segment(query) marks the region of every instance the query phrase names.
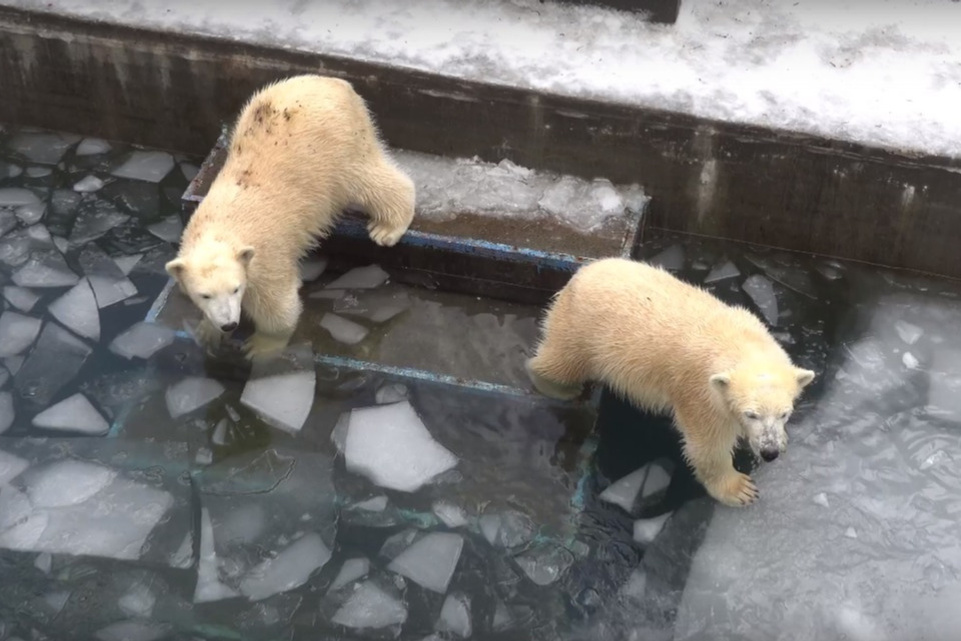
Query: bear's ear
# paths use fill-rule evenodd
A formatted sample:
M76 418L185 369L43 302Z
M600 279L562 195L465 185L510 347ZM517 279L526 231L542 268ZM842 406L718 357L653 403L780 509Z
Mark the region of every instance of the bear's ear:
M730 383L730 375L725 372L711 376L710 381L713 388L719 392L723 393L727 391Z
M798 368L795 371L797 379L798 384L802 389L812 382L815 377L814 371Z
M246 246L237 251L237 260L245 267L249 266L249 264L253 258L255 254L255 249L250 246Z
M169 275L180 281L186 268L185 262L181 258L177 258L166 263L165 268Z

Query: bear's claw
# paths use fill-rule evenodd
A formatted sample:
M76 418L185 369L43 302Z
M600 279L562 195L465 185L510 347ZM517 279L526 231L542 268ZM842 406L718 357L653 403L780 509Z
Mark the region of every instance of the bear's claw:
M398 228L394 226L378 222L370 222L367 227L371 240L379 245L388 247L394 246L407 231L407 227Z
M759 496L759 492L751 477L745 474L735 472L721 480L715 488L708 488L711 494L720 502L733 507L743 507L754 503Z

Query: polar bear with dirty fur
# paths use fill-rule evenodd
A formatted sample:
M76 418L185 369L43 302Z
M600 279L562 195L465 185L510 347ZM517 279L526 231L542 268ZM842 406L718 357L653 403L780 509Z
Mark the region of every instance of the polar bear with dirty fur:
M301 316L299 261L320 239L327 235L344 208L359 208L370 217L368 229L372 241L384 246L395 245L408 228L414 215L415 191L412 181L390 159L365 104L347 81L307 74L278 82L258 91L245 106L233 130L225 164L184 231L178 256L165 267L205 316L197 332L203 342L214 343L238 326L242 312L254 322L256 332L244 346L249 358L277 352L285 347Z
M759 319L745 309L726 305L704 290L683 282L658 267L622 259L603 259L582 267L556 296L543 323L541 344L526 366L536 388L548 397L575 398L586 381L602 382L640 408L657 412L671 412L682 436L684 453L696 476L712 497L729 506L743 506L754 502L759 493L752 479L733 468L732 452L739 438L745 439L756 456L770 462L787 448L785 425L803 388L814 380L814 372L796 367Z

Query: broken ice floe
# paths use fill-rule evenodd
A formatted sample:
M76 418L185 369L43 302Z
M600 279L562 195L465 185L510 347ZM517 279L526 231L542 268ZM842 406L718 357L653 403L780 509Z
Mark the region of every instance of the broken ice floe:
M110 151L112 147L109 142L101 139L93 138L86 138L80 142L75 152L77 156L85 156L102 154Z
M665 523L670 517L672 513L667 513L659 516L647 519L641 519L634 522L633 531L633 538L635 542L643 544L650 544L657 536L663 528Z
M110 344L109 349L116 354L128 359L136 358L147 359L161 349L172 343L175 337L175 331L163 325L141 321L116 337Z
M52 316L66 327L82 337L97 342L100 337L100 323L99 312L96 299L88 281L84 278L74 287L50 304L48 309Z
M432 511L443 524L450 528L457 528L465 526L468 522L467 517L463 509L450 503L443 501L437 501L432 506Z
M462 593L448 595L443 604L435 629L439 632L448 632L460 638L467 638L471 636L472 630L470 599Z
M130 255L117 256L113 258L114 261L124 276L128 276L144 255L139 253Z
M8 310L0 315L0 358L13 356L21 353L33 344L41 330L43 320Z
M317 257L303 260L302 260L299 268L301 281L305 283L314 281L322 275L326 268L328 261L326 257Z
M79 193L90 193L98 191L104 186L104 182L99 178L91 174L74 183L73 190Z
M212 524L208 509L201 509L199 562L197 572L197 579L193 599L194 603L204 603L222 600L239 596L239 592L224 584L220 579L218 573L218 562L214 544L214 537Z
M410 308L412 302L406 291L396 291L394 292L372 292L354 296L339 296L333 304L333 311L337 313L362 317L377 323L383 323Z
M55 322L47 322L29 355L15 375L15 386L20 396L41 407L48 406L60 389L75 377L92 352L92 348Z
M12 394L3 390L0 394L0 434L6 432L12 425L15 418L15 411ZM4 463L2 451L0 454L0 476L2 476L3 471L2 467Z
M28 289L16 286L5 286L3 289L4 298L14 307L20 311L28 314L41 297Z
M729 260L714 267L704 279L704 284L709 284L723 280L736 277L740 275L740 273L734 263Z
M241 398L241 403L253 410L268 423L280 429L295 433L300 431L309 416L315 398L316 374L313 361L313 352L307 347L289 348L281 358L255 363L251 376L244 388Z
M8 143L10 148L15 152L22 155L32 162L49 165L54 165L59 162L69 147L81 139L79 135L31 131L17 134Z
M779 318L778 303L772 283L769 279L760 275L756 274L747 278L742 285L742 289L746 292L758 308L769 325L776 326Z
M78 283L79 277L70 269L61 253L56 248L34 252L30 257L13 276L13 282L20 287L47 288L56 288L73 286Z
M427 589L443 594L445 593L458 563L463 545L463 538L459 535L450 533L432 532L415 542L391 562L387 569L402 575Z
M39 197L32 191L26 188L12 187L0 188L0 207L15 207L27 205L34 205L40 202Z
M152 614L156 603L156 597L146 585L139 584L134 586L123 596L118 601L118 607L127 615L133 617L149 618Z
M514 558L518 565L533 583L543 587L556 582L567 570L573 564L574 558L572 553L564 547L551 543L541 543Z
M406 608L399 598L390 594L372 581L367 581L358 585L346 602L337 611L330 620L335 624L355 629L378 629L390 626L403 624L407 619L407 612Z
M382 512L387 508L388 502L388 498L384 495L379 495L353 505L350 509L372 512Z
M147 226L147 230L156 237L169 243L175 244L179 242L183 229L183 224L179 216L170 216L158 222Z
M327 330L336 341L349 345L355 345L363 341L369 333L368 329L354 322L332 313L325 313L318 324L323 328Z
M127 158L123 164L113 170L112 175L123 178L127 178L156 183L161 182L169 173L175 164L172 156L166 152L152 151L134 151Z
M46 204L42 202L27 204L17 207L15 210L16 217L26 225L30 226L39 222L43 217L46 211Z
M684 248L679 245L673 245L647 260L652 265L658 266L669 271L679 271L684 268L685 258Z
M534 537L536 529L532 520L526 515L514 510L508 510L501 513L491 513L485 514L480 518L478 523L481 531L487 541L492 545L503 548L518 548L530 542Z
M375 402L379 405L396 403L408 399L408 390L405 385L398 383L386 384L378 388L375 394Z
M109 425L100 413L83 394L77 393L36 415L33 419L33 425L40 428L89 435L103 435L109 431Z
M106 255L101 249L94 244L90 244L81 251L78 261L85 275L89 281L99 308L104 308L134 296L138 293L136 286L127 278L115 260Z
M600 494L600 500L619 506L628 513L633 513L638 501L647 502L665 491L670 484L673 467L672 463L666 459L660 459L644 466L613 483Z
M188 377L169 387L166 393L166 404L171 417L175 419L190 413L205 406L220 396L225 390L222 383L206 377Z
M92 195L86 195L81 199L69 238L70 244L75 247L80 247L91 241L99 238L128 220L129 216L119 211L112 203Z
M407 492L414 492L440 474L455 467L458 460L452 453L434 440L410 403L406 401L393 404L352 410L350 416L345 447L345 457L348 470L365 476L378 486Z
M378 287L386 282L389 276L379 265L373 264L368 266L355 268L345 273L326 286L325 289L368 289Z
M345 560L339 572L330 585L330 591L335 591L366 576L370 568L370 563L368 559L362 557L360 558L352 558Z
M15 455L9 453L0 449L0 487L7 485L29 467L29 463L25 460Z
M264 561L259 565L250 570L240 584L240 591L251 600L261 600L278 593L290 590L306 583L312 573L324 566L331 557L331 552L317 533L309 533L295 541L278 553L276 557Z

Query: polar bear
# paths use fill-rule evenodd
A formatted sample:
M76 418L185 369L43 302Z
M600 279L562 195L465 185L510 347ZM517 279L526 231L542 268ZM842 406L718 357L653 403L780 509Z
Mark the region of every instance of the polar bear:
M329 231L344 208L363 209L370 218L368 229L372 241L384 246L395 245L408 228L414 215L415 191L412 180L395 166L379 138L366 104L346 80L306 74L277 82L255 93L243 109L233 129L224 166L184 230L178 255L165 268L205 316L197 332L203 342L214 343L238 326L242 312L253 321L256 331L243 347L250 358L282 350L296 326L303 308L299 296L299 261Z
M545 395L568 399L578 396L585 381L600 381L642 409L673 413L675 425L682 435L684 455L709 494L726 505L741 506L752 503L759 494L751 478L733 469L732 452L739 438L745 438L754 453L766 461L774 460L788 445L785 425L803 388L815 378L812 371L796 367L759 319L743 308L726 305L704 290L679 280L660 268L624 259L602 259L582 267L553 300L542 326L542 339L526 368L536 388Z

